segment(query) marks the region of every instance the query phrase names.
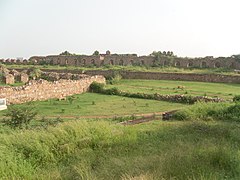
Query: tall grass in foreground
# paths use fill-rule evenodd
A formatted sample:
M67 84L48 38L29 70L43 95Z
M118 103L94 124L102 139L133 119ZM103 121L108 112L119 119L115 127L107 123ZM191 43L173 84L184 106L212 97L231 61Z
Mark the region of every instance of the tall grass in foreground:
M220 121L218 120L224 121L228 121L232 122L233 121L240 122L240 103L238 102L234 103L198 103L190 107L183 109L178 112L174 114L174 119L181 120L205 120L203 121L215 120Z
M112 124L102 121L89 122L85 121L73 121L63 123L56 127L52 127L46 130L30 130L10 132L7 134L0 134L0 178L48 179L184 179L236 179L240 178L240 158L239 154L240 136L240 126L234 123L214 122L163 122L159 121L135 126L130 126L126 127Z
M20 131L13 132L7 135L2 133L0 136L0 155L1 159L0 166L0 177L31 177L39 168L42 169L49 165L56 166L62 161L67 163L69 158L74 154L81 154L80 157L85 155L96 149L103 149L106 147L119 144L123 145L128 143L134 141L135 137L134 132L128 132L128 129L120 129L111 124L111 126L106 122L93 122L89 123L85 121L78 122L74 120L73 122L65 123L56 128L51 127L46 130L38 130ZM124 142L121 137L124 135Z

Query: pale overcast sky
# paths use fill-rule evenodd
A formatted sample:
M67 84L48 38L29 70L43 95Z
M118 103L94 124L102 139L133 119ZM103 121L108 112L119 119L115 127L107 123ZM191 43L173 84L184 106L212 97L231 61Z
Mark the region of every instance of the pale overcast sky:
M41 55L58 54L63 51L67 50L73 53L82 54L92 54L95 49L104 52L109 49L112 53L136 53L140 55L149 54L154 50L168 51L169 50L180 56L196 57L213 55L214 56L227 56L240 53L240 0L0 0L0 58L10 58L23 57L28 58L34 55Z

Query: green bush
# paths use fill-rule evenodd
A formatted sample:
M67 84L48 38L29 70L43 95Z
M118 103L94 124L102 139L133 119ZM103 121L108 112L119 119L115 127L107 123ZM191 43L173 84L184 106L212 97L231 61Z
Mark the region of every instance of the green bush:
M119 90L117 87L115 87L107 89L104 88L105 85L101 83L93 82L90 86L90 92L106 94L107 95L115 95L133 98L148 99L164 101L179 103L188 104L193 104L197 102L198 100L199 99L195 97L190 95L162 95L157 93L153 94L137 93L132 93Z
M174 112L173 118L179 120L202 120L206 121L213 120L220 121L218 120L225 121L236 121L240 122L240 104L238 103L234 104L226 103L198 103L190 107L179 111L175 113Z
M178 120L183 121L187 120L191 120L192 119L192 115L191 112L185 109L185 110L178 111L173 114L172 118Z
M113 75L112 75L108 77L107 78L107 83L109 84L113 84L111 85L119 83L122 78L121 74L117 71L113 71Z
M117 95L121 96L122 95L120 90L118 88L114 87L115 88L106 89L104 90L104 94L111 95Z
M102 83L93 82L90 86L90 91L96 93L102 93L104 89L104 84Z
M6 119L4 122L4 124L10 126L12 128L20 128L18 129L28 128L30 121L32 121L35 117L37 114L37 112L34 106L29 105L27 106L20 107L14 106L10 106L8 109L8 110L5 115L7 117L9 117L9 119Z
M232 105L227 108L226 109L223 113L224 114L223 118L227 120L237 121L240 122L240 103L235 103L237 104Z
M237 95L233 97L233 101L236 102L240 102L240 95Z

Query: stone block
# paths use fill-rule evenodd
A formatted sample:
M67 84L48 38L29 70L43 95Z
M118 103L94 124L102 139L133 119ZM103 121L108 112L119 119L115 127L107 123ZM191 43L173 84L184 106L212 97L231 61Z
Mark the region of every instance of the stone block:
M11 74L7 74L3 76L3 83L8 84L14 84L15 82L14 76Z

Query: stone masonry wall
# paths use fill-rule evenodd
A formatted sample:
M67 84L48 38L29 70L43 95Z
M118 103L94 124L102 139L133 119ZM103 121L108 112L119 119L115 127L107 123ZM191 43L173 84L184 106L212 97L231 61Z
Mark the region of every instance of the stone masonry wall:
M57 98L61 99L67 96L73 95L75 94L79 94L87 91L91 83L95 81L101 83L105 83L105 78L102 76L89 76L78 80L61 80L53 82L49 82L45 80L31 81L27 84L23 86L17 87L0 87L0 98L6 98L8 104L18 104L28 102L30 101L45 100L53 98Z
M124 79L136 79L157 80L172 80L189 81L208 82L229 83L240 83L240 76L238 75L230 75L210 74L202 74L182 73L172 73L152 72L143 72L123 71L118 71ZM84 72L85 74L90 75L101 75L106 77L113 76L116 71L108 70L89 70ZM43 70L46 71L50 72L67 73L71 73L75 74L82 73L82 71L76 70L52 70L48 69L50 70Z
M240 76L238 75L234 76L230 75L210 74L201 74L181 73L171 73L151 72L141 72L123 71L119 71L119 72L124 79L143 79L150 80L148 79L155 80L172 80L189 81L208 82L227 83L240 83ZM89 75L93 75L97 74L105 76L110 76L114 74L114 72L112 71L86 71L85 73Z
M193 67L202 68L221 68L240 69L240 61L233 57L221 57L215 58L211 57L197 58L187 58L173 57L169 58L164 56L157 60L152 56L135 56L131 55L127 56L115 55L110 55L100 56L102 55L94 56L89 56L83 55L79 56L75 55L70 56L52 55L54 56L38 57L34 56L28 60L36 64L41 64L44 60L47 64L56 65L60 65L64 66L66 65L83 67L86 66L98 66L96 67L107 65L118 65L122 66L133 65L140 65L152 66L156 63L162 66L170 66L182 68L189 68Z
M123 71L118 71L122 76L125 79L138 79L167 80L192 81L207 82L211 82L232 83L240 83L240 75L231 75L211 74L205 74L185 73L173 73L153 72L143 72ZM42 69L42 71L48 72L65 73L80 74L84 73L86 75L101 75L107 77L112 76L117 72L113 70L86 70L88 71L77 70L49 69ZM22 69L17 69L20 71L25 71ZM74 80L78 78L73 78Z

